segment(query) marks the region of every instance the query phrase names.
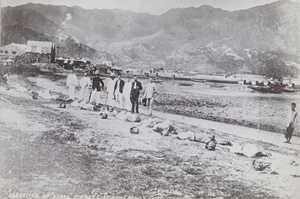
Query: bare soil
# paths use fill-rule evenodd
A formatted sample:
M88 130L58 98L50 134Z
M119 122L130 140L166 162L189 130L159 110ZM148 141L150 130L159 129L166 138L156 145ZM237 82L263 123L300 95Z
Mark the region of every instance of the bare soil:
M229 140L236 146L242 143L252 143L264 148L272 156L259 158L272 163L272 169L257 171L252 168L252 163L255 159L233 153L230 146L217 145L216 151L207 151L204 144L187 140L178 140L176 134L162 136L149 128L144 128L140 134L130 134L129 128L138 124L112 117L101 119L98 112L84 110L68 105L66 109L58 108L61 101L53 100L33 100L30 92L48 89L57 92L67 93L64 87L65 78L44 76L26 77L14 75L9 78L9 86L0 86L0 126L1 130L0 139L0 198L98 198L127 198L131 196L138 198L262 198L299 198L298 187L300 173L297 164L291 165L291 161L299 164L299 141L296 137L293 144L287 144L279 146L271 140L265 140L259 141L234 134L214 130L214 126L207 128L178 121L175 117L169 116L169 120L178 125L196 132L206 132L213 133L218 138ZM150 117L145 114L141 114L142 121ZM155 112L154 117L163 118L159 112Z

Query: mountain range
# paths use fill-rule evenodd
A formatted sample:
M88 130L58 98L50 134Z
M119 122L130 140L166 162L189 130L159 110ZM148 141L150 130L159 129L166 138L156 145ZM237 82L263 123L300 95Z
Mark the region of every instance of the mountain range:
M100 63L104 61L111 61L118 66L142 68L161 68L199 71L203 73L211 73L224 72L228 73L239 72L253 73L270 76L294 76L299 74L300 62L300 4L292 1L280 1L255 7L246 10L228 11L207 6L203 6L196 8L180 8L172 9L161 15L153 15L122 10L95 9L89 10L78 7L57 6L31 3L15 7L8 7L2 8L2 45L13 43L24 43L28 40L53 41L59 47L58 56L73 57L82 56L90 59L95 63ZM81 49L79 54L79 45Z

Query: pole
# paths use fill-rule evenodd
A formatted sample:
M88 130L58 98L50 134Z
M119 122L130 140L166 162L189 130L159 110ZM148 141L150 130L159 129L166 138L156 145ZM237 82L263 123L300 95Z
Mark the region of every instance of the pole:
M2 28L2 16L1 11L2 9L1 4L1 0L0 1L0 48L2 45L1 41L2 39L2 34L1 36Z
M57 58L59 58L59 52L60 46L59 48L59 44L58 42L57 49Z
M81 59L81 44L80 42L79 49L79 59Z

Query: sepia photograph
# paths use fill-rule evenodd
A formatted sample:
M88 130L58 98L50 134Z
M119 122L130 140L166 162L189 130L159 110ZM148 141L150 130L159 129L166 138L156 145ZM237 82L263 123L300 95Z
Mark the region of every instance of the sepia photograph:
M298 114L300 105L300 0L0 0L0 199L210 199L300 199L300 118Z

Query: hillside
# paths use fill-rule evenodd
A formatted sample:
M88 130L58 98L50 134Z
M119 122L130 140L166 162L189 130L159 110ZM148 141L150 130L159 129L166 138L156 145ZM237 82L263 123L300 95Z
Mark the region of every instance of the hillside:
M116 65L125 66L147 67L197 70L203 72L213 72L217 71L232 72L251 72L265 75L271 62L276 69L281 68L281 75L296 75L300 64L299 54L300 50L299 36L300 28L300 4L289 1L281 1L256 7L250 9L231 12L207 6L202 6L198 8L181 8L173 9L162 15L156 16L144 13L137 13L121 10L100 10L96 9L88 10L78 7L56 6L30 3L22 6L2 8L2 44L17 43L25 43L28 39L43 40L48 40L61 44L61 56L78 56L78 49L80 42L82 46L81 55L91 58L95 62L100 62L108 59L113 61Z

